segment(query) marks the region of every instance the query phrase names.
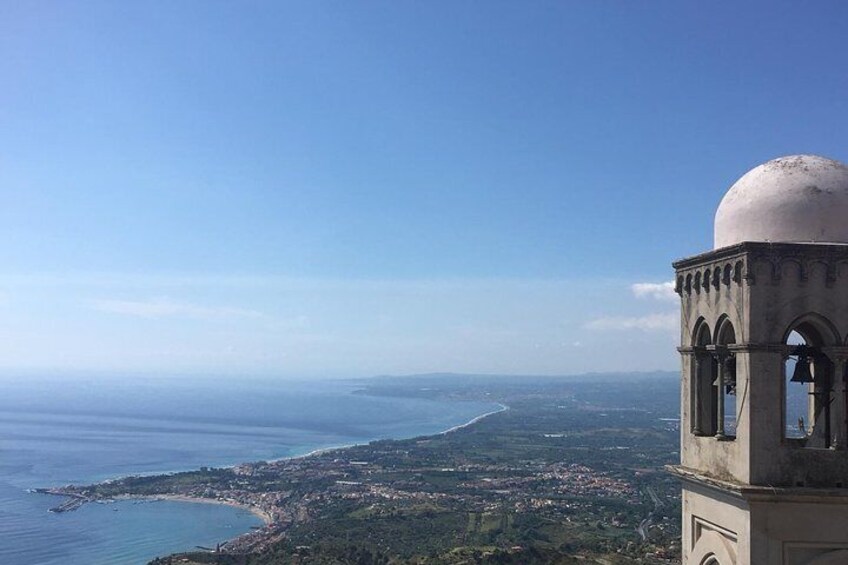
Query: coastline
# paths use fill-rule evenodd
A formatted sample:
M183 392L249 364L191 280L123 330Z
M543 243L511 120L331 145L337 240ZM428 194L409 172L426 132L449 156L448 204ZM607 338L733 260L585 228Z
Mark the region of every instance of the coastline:
M438 436L448 434L470 426L480 421L489 416L509 410L509 406L499 403L492 403L497 405L499 408L474 417L467 422L454 426L442 431L430 434L426 434L409 438L379 438L369 441L378 441L382 439L414 439L419 437ZM269 463L290 460L295 460L329 452L338 451L362 445L367 445L367 443L351 443L338 446L333 446L317 448L303 454L282 457L268 460ZM227 468L238 466L234 465Z
M165 500L180 502L218 504L226 505L247 510L263 520L266 527L274 524L273 516L260 507L226 500L178 495L159 495L143 496L125 495L117 498L130 499ZM471 426L490 416L509 410L508 406L501 403L496 403L500 408L477 416L464 423L439 432L410 438L446 435ZM349 448L368 444L358 444L354 443L341 446L334 446L315 449L303 454L273 459L268 462L275 462L301 459L320 454L336 451L342 451ZM238 465L234 465L227 468L233 468Z
M321 447L296 455L288 455L267 460L268 464L283 461L292 461L335 451L339 451L368 444L373 441L385 440L398 440L422 438L449 434L473 425L490 416L509 410L509 406L499 402L494 402L499 408L474 417L466 422L438 432L411 436L407 438L377 438L368 440L367 442ZM173 502L189 502L211 504L221 504L247 510L259 517L267 524L274 523L269 514L260 508L234 501L181 495L160 494L152 495L127 495L114 496L113 500L169 500ZM148 477L195 471L197 468L181 470L122 475L102 480L92 484L110 483L133 477ZM29 488L30 492L58 496L82 498L75 494L63 491L63 487ZM217 468L224 469L234 469L245 462L228 465L223 465ZM86 500L82 503L94 501Z
M244 510L249 512L262 520L265 526L271 525L273 522L271 515L259 507L228 500L168 494L159 494L157 495L121 495L113 497L113 500L123 500L165 501L189 503L214 504L228 506Z
M489 416L509 410L508 406L501 403L495 403L501 408L475 417L463 424L458 425L433 435L445 435L470 426L480 421Z
M36 491L47 494L70 497L77 502L72 507L62 511L72 511L86 503L111 500L164 501L223 505L247 511L261 520L263 525L254 527L253 531L240 533L221 542L222 547L228 544L253 543L247 540L271 539L267 536L279 535L281 525L280 518L273 508L265 508L261 505L255 505L230 499L208 498L183 494L153 494L149 495L119 494L106 498L95 498L81 497L72 492L63 492L63 487L55 489L36 489ZM508 410L509 407L501 403L489 403L496 405L496 409L478 415L463 423L435 433L414 435L404 438L375 438L365 442L318 448L301 454L283 457L267 461L270 463L282 461L302 459L330 452L341 451L383 439L392 440L403 440L442 436L471 426L492 415ZM244 463L219 467L223 469L233 469ZM106 479L106 484L117 479ZM164 475L169 473L158 473Z
M438 436L454 432L474 424L485 418L495 414L509 410L509 406L498 402L484 401L490 404L496 405L500 408L474 417L464 423L454 426L442 431L412 436L407 438L374 438L361 443L352 443L333 446L319 447L300 454L276 457L265 460L269 463L306 458L311 456L334 451L338 451L367 444L373 441L413 439L419 437ZM133 477L147 477L195 471L199 467L193 467L159 471L154 471L139 473L130 473L122 475L111 476L101 480L97 480L92 483L105 483ZM241 461L237 463L216 465L211 464L207 466L223 469L233 469L247 462ZM42 491L36 487L35 491Z
M115 499L158 500L166 500L180 502L217 504L226 505L247 510L263 520L266 527L274 524L273 517L260 507L226 500L178 495L157 495L145 496L123 495ZM437 433L412 437L422 437L446 435L468 427L492 415L509 410L508 406L501 403L496 403L500 408L477 416L462 424L457 425ZM342 451L349 448L368 444L358 444L354 443L340 446L334 446L315 449L303 454L273 459L268 462L275 462L301 459L320 454L336 451ZM233 468L238 465L234 465L226 468Z

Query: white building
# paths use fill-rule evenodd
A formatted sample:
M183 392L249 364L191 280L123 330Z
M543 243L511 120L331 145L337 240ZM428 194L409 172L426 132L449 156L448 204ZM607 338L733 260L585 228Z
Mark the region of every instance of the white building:
M715 249L675 263L676 289L682 299L681 335L682 377L681 422L681 464L671 469L683 482L683 563L689 565L848 564L848 418L846 380L848 353L848 167L838 162L809 154L775 159L748 172L733 185L720 204L715 219Z

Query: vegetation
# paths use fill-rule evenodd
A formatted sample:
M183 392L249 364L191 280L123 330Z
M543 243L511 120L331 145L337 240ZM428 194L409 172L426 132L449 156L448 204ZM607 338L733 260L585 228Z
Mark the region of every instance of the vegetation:
M679 550L679 486L661 467L677 460L677 381L667 376L598 379L594 383L536 378L516 385L514 381L481 378L470 384L434 376L425 388L419 381L380 379L364 392L391 395L410 394L457 398L485 398L509 405L509 409L447 434L396 441L383 441L276 463L259 462L230 469L211 469L153 477L138 477L73 489L76 494L97 498L129 494L178 494L237 500L265 508L275 519L267 529L225 546L218 552L200 552L163 558L154 563L182 562L231 565L363 563L460 564L483 563L578 563L590 558L606 563L666 563L676 561Z

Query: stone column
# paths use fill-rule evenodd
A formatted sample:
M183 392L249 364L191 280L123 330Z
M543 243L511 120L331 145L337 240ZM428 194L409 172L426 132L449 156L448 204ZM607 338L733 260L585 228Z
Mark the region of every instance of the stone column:
M717 362L717 378L713 384L717 387L716 431L715 436L718 439L725 439L725 406L724 383L726 371L725 363L727 358L727 353L723 351L718 351L713 355Z
M830 413L831 430L830 445L831 449L844 450L848 449L848 421L848 407L846 407L846 394L848 394L848 387L846 387L846 366L848 366L848 357L844 354L840 354L833 357L832 403Z
M690 385L694 402L692 402L692 411L691 415L692 423L692 432L696 435L701 435L703 432L702 420L701 393L701 367L703 362L703 355L696 353L693 356L694 373L690 377Z

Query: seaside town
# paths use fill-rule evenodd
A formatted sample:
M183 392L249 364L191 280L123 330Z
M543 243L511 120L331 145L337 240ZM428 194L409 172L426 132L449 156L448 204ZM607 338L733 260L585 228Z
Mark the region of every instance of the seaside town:
M496 396L509 407L439 435L396 441L389 440L314 453L304 457L155 476L129 477L91 485L44 489L40 492L70 497L54 508L57 512L73 510L86 503L129 498L196 500L241 506L262 517L266 526L212 547L179 558L197 562L230 563L227 559L253 557L248 563L262 563L262 556L288 556L294 562L309 555L309 562L332 562L333 556L354 546L377 555L423 563L463 562L463 551L503 555L518 562L541 562L565 554L612 556L619 562L665 563L677 556L675 537L679 535L677 485L660 469L674 457L677 429L666 414L636 408L633 400L614 399L598 405L596 385L540 383L506 394L493 383L487 397ZM671 398L676 394L675 383L667 379L642 385L643 392L658 389ZM445 385L438 394L465 399L471 391ZM401 394L403 389L375 388L374 393Z

